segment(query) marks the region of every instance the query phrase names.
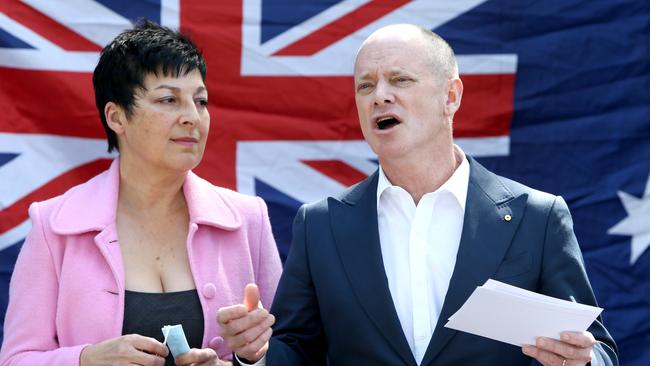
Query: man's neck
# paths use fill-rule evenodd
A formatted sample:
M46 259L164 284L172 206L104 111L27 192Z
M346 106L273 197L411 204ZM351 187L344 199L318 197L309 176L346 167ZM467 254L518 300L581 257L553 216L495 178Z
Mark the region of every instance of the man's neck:
M452 148L443 153L433 154L430 158L426 159L399 161L380 161L384 173L391 183L404 189L410 194L416 205L425 194L436 191L441 186L452 176L465 157L461 150L456 148L452 144Z

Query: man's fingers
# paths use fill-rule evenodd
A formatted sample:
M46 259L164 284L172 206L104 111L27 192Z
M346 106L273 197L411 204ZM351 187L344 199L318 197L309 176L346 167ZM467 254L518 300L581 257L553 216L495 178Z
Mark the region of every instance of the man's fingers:
M579 347L565 342L543 337L539 337L536 342L536 345L539 350L554 354L563 359L572 360L576 360L588 362L591 360L591 347Z
M274 324L275 320L274 316L268 313L268 316L258 323L252 327L248 328L240 333L235 337L231 339L230 348L234 350L239 349L253 343L262 335L268 330L271 330L271 326ZM266 340L260 343L264 344L266 342Z
M533 358L534 358L544 366L562 366L563 362L565 358L561 356L538 347L533 346L529 345L522 346L523 353ZM563 366L569 366L566 362Z
M567 331L561 333L561 341L578 347L585 348L593 347L596 343L595 339L591 333L587 331L581 332L573 332Z
M268 317L272 316L264 309L258 309L248 313L245 317L237 319L231 321L226 324L222 325L222 329L226 335L237 336L241 333L246 331L256 326L265 321Z
M251 311L258 308L260 300L259 290L256 284L251 283L245 287L243 303L248 311Z
M266 352L268 347L268 343L271 338L272 334L272 330L273 329L269 328L255 341L252 348L258 350L255 354L255 358L262 358Z
M259 288L254 284L248 284L244 291L243 304L219 309L217 315L217 319L221 329L221 334L231 350L241 357L255 361L260 359L268 347L268 341L272 333L271 326L275 323L275 318L266 310L262 308L260 301Z
M267 328L263 333L258 336L255 340L245 345L234 350L235 353L240 357L256 362L263 357L266 352L268 348L268 342L271 337L272 333L272 328Z
M244 305L239 304L220 308L217 312L217 322L222 325L229 323L230 321L244 317L249 313Z

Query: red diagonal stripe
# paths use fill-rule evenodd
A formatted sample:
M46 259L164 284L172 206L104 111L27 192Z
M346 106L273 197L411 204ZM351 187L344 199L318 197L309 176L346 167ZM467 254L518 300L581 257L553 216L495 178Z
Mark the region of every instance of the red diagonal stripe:
M9 17L27 27L58 46L66 50L73 51L100 51L101 47L76 33L33 8L17 0L2 0L0 3L0 11Z
M329 46L339 40L364 27L368 24L378 19L410 2L410 0L375 0L369 2L340 18L326 25L320 29L310 34L274 53L274 56L306 56L311 55Z
M110 164L110 160L106 159L99 159L66 172L42 186L8 207L0 211L0 235L20 224L28 217L28 208L31 203L37 201L41 201L61 194L71 187L79 183L87 180L107 169Z
M307 165L325 175L337 181L345 186L349 186L359 182L367 177L367 175L339 160L303 160L302 162Z
M94 96L91 73L25 70L4 68L0 67L0 109L4 123L0 124L0 132L53 134L67 136L101 138L105 136L94 101Z
M461 75L465 92L462 99L461 106L454 118L454 137L482 137L505 136L510 135L513 110L515 74L482 74L480 75Z

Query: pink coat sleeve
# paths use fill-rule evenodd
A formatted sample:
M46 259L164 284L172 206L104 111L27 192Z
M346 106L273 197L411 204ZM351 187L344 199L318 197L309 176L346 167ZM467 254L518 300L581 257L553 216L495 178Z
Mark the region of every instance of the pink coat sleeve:
M255 279L260 291L260 298L264 308L269 309L272 303L277 286L282 270L282 265L279 256L278 250L271 230L271 226L268 214L267 206L261 198L257 198L261 210L260 225L259 254L257 260L257 266L255 275Z
M38 203L30 205L29 213L33 226L24 243L17 260L10 284L9 302L4 325L4 339L0 355L0 366L78 366L80 354L85 345L70 347L59 347L57 336L56 317L59 279L57 265L46 237L43 223L47 218L41 217Z

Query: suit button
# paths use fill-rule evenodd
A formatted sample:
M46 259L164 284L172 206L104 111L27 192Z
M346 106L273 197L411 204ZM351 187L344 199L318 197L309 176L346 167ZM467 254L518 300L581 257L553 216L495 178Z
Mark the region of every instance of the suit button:
M211 299L215 297L216 293L216 288L214 284L212 283L208 283L203 286L203 290L202 292L204 297L208 299Z
M218 336L213 338L209 341L208 346L216 351L219 349L224 342L224 340L222 337Z

